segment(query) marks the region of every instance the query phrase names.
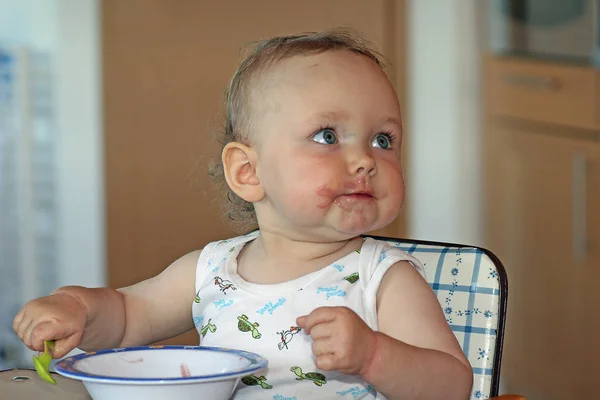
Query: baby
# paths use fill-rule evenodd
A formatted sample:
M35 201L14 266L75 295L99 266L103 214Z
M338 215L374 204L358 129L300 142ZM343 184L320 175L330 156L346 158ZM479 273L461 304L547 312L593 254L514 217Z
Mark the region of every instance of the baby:
M238 68L227 90L225 136L220 165L212 174L226 183L229 218L259 227L242 236L207 244L204 248L181 257L157 276L122 289L62 287L48 296L28 302L14 319L14 330L29 349L42 350L44 340L56 339L55 357L61 357L76 347L87 350L150 344L197 328L203 345L236 348L258 353L269 360L268 369L241 382L232 397L238 399L421 399L468 399L472 381L472 370L443 315L438 300L423 278L421 263L397 248L361 235L388 225L398 216L404 202L404 185L401 161L402 124L399 103L377 53L359 36L345 29L278 37L259 43Z

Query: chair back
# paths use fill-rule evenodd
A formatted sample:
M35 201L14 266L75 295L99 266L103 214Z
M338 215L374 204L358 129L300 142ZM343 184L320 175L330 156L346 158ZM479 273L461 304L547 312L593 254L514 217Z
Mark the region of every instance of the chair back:
M424 267L427 281L437 296L447 321L459 342L473 369L474 379L471 399L485 399L498 395L508 287L507 278L504 268L499 259L489 250L473 246L371 236L375 239L385 241L400 248L421 261Z

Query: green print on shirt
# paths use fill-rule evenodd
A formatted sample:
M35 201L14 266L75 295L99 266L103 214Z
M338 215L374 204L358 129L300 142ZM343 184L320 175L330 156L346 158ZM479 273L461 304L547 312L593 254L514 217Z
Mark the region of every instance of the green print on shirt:
M194 302L199 304L201 300L200 295L199 297L200 290L198 290L194 299Z
M326 378L323 374L315 372L311 372L304 374L301 368L297 366L293 366L290 370L298 376L295 380L308 380L313 382L316 386L321 386L327 383Z
M205 337L208 332L209 331L214 334L217 329L217 327L216 325L211 323L211 319L209 319L206 325L205 325L201 328L200 335L201 333L202 337Z
M243 332L252 332L252 337L255 339L260 339L262 335L261 334L257 329L259 325L257 322L251 323L246 315L242 315L237 317L239 322L238 323L238 329Z
M343 278L343 279L348 281L349 283L353 284L359 280L359 273L357 272L355 272Z
M266 382L266 378L263 376L257 377L253 375L248 375L241 378L242 383L249 386L260 386L264 389L272 389L273 386L269 384Z

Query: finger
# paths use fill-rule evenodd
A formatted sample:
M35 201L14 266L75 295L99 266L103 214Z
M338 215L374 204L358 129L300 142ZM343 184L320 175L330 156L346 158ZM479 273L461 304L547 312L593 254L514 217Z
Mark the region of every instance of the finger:
M333 370L338 369L336 356L332 354L326 354L316 358L315 365L316 365L318 369L325 371Z
M31 333L30 340L32 346L36 349L40 348L43 349L43 342L47 340L53 340L57 341L61 339L65 339L73 334L72 330L65 327L55 322L46 321L38 324L33 328Z
M31 346L30 336L32 328L33 330L34 325L34 321L31 319L26 318L21 324L19 328L19 334L18 332L19 337L27 346Z
M21 309L14 318L13 321L12 327L15 332L18 333L18 329L23 320L24 314L24 313L23 309Z
M54 350L52 356L57 359L61 358L68 354L72 350L74 349L81 343L82 333L78 333L70 336L64 339L58 340L56 341Z
M312 351L315 356L318 357L329 354L334 355L336 350L336 346L334 342L330 339L319 339L312 342Z
M313 327L310 332L311 337L316 340L333 337L334 328L334 324L331 322L327 322L318 324Z
M27 341L32 349L39 351L44 351L44 340L52 340L54 339L49 331L50 322L42 322L32 327L32 328L27 336Z
M300 328L305 329L305 325L307 317L308 316L301 316L296 319L296 325Z
M27 317L26 312L22 310L21 311L13 321L13 328L21 340L22 340L23 337L28 325L31 323L31 319Z
M309 333L314 326L318 324L329 322L334 320L336 316L335 309L334 307L321 307L312 311L306 318L305 325L304 329Z

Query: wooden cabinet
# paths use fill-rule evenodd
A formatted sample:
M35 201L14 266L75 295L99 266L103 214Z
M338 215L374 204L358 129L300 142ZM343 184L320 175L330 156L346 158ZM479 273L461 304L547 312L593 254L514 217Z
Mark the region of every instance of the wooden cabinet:
M537 61L507 58L492 58L487 61L486 72L488 87L488 110L491 114L508 116L545 123L584 128L595 128L599 126L597 109L598 91L596 86L597 78L597 71L591 68L574 65L563 65Z
M360 30L377 45L392 64L388 72L401 97L404 86L404 1L388 0L365 1L355 0L306 1L292 2L270 0L258 1L236 0L226 1L170 0L106 0L102 3L102 27L107 229L108 279L110 287L120 287L155 275L178 257L211 241L236 234L221 216L207 172L207 165L211 158L219 155L215 134L220 125L216 120L222 95L239 59L239 54L245 44L275 35L347 26ZM381 234L396 236L403 235L403 223L399 221ZM175 339L179 343L198 343L194 332L187 337Z
M486 100L486 125L484 142L486 245L500 257L508 273L509 295L505 342L501 378L504 391L524 395L529 400L567 400L579 398L597 398L597 382L600 375L600 343L596 340L600 326L600 128L597 109L598 85L598 71L591 68L492 57L487 60Z
M535 131L513 127L490 127L488 142L489 169L486 178L489 245L503 261L509 277L509 301L502 377L506 392L523 394L530 400L593 398L600 369L598 361L600 343L596 340L600 326L600 289L599 236L600 216L600 145L597 141L556 136L547 131Z

